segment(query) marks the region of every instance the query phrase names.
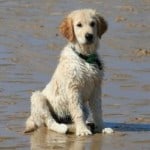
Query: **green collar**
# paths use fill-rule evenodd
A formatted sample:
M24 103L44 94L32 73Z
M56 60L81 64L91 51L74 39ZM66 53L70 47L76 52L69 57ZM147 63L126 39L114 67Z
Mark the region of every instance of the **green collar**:
M103 65L100 59L99 59L97 54L95 53L88 55L84 55L76 51L76 50L73 46L72 48L73 50L77 55L88 63L90 64L97 65L100 70L103 70Z

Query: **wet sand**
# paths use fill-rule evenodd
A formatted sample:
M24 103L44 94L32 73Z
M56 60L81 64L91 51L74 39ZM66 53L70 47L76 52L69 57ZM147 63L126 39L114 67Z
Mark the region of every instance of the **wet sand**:
M0 2L0 149L5 150L26 150L30 149L35 150L48 150L52 149L71 150L127 150L131 149L140 150L150 150L150 40L150 0L128 0L124 1L116 0L92 0L79 0L75 1L63 0L32 0L28 1L24 0L4 0ZM105 76L103 86L103 114L106 127L112 127L116 132L111 135L94 134L88 137L77 137L74 135L63 135L49 131L45 127L41 128L37 131L27 135L23 134L24 124L27 117L30 111L30 96L32 91L43 88L50 79L57 64L59 55L66 42L58 33L58 26L64 15L73 10L81 8L92 8L96 9L108 20L109 26L109 30L102 39L99 52L105 63Z

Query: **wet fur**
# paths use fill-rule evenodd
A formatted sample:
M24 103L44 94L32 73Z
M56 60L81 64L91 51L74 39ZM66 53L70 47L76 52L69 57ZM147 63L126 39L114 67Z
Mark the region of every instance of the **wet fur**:
M31 114L26 122L26 127L25 132L30 132L43 125L46 125L48 129L61 133L66 133L69 129L69 125L66 123L74 122L75 127L76 131L76 135L82 136L92 134L90 130L86 124L86 120L89 114L89 109L92 113L95 125L97 127L97 131L101 132L103 127L102 115L101 104L101 86L103 75L103 70L99 70L99 68L86 62L76 55L72 49L72 45L79 52L85 55L96 53L99 43L99 38L106 32L107 28L107 24L103 17L94 10L90 9L84 9L82 10L77 10L70 13L62 22L60 26L60 31L63 36L68 40L68 43L61 53L59 62L57 67L51 80L42 91L37 91L32 93L31 100ZM83 35L88 32L92 33L94 36L94 40L92 44L86 44L85 35ZM79 33L78 28L74 22L78 19L83 23L83 27ZM95 19L94 20L96 24L94 27L90 27L89 24L91 19ZM82 43L79 41L82 40Z

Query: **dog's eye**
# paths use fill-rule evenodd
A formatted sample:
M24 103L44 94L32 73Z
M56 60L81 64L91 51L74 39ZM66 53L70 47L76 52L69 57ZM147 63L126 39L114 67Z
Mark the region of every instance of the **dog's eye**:
M82 27L82 24L80 23L77 24L78 27Z
M95 22L93 20L90 24L91 27L94 27L95 26Z

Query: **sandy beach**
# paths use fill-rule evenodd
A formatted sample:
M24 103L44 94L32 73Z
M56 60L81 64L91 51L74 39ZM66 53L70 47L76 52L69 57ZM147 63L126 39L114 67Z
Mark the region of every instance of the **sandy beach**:
M38 0L1 0L0 3L0 150L49 150L53 149L58 150L145 150L150 150L150 0L114 0L116 1L108 0ZM103 104L103 114L104 122L106 127L112 127L115 131L115 133L108 135L98 133L87 137L77 137L73 134L62 135L48 130L44 127L27 135L23 133L25 122L30 112L30 96L33 91L42 89L51 78L58 62L59 55L62 49L65 45L66 41L59 33L58 28L61 21L70 11L82 8L92 8L97 10L108 22L109 26L108 31L101 40L98 52L105 64L105 75L103 85L103 94L102 98Z

